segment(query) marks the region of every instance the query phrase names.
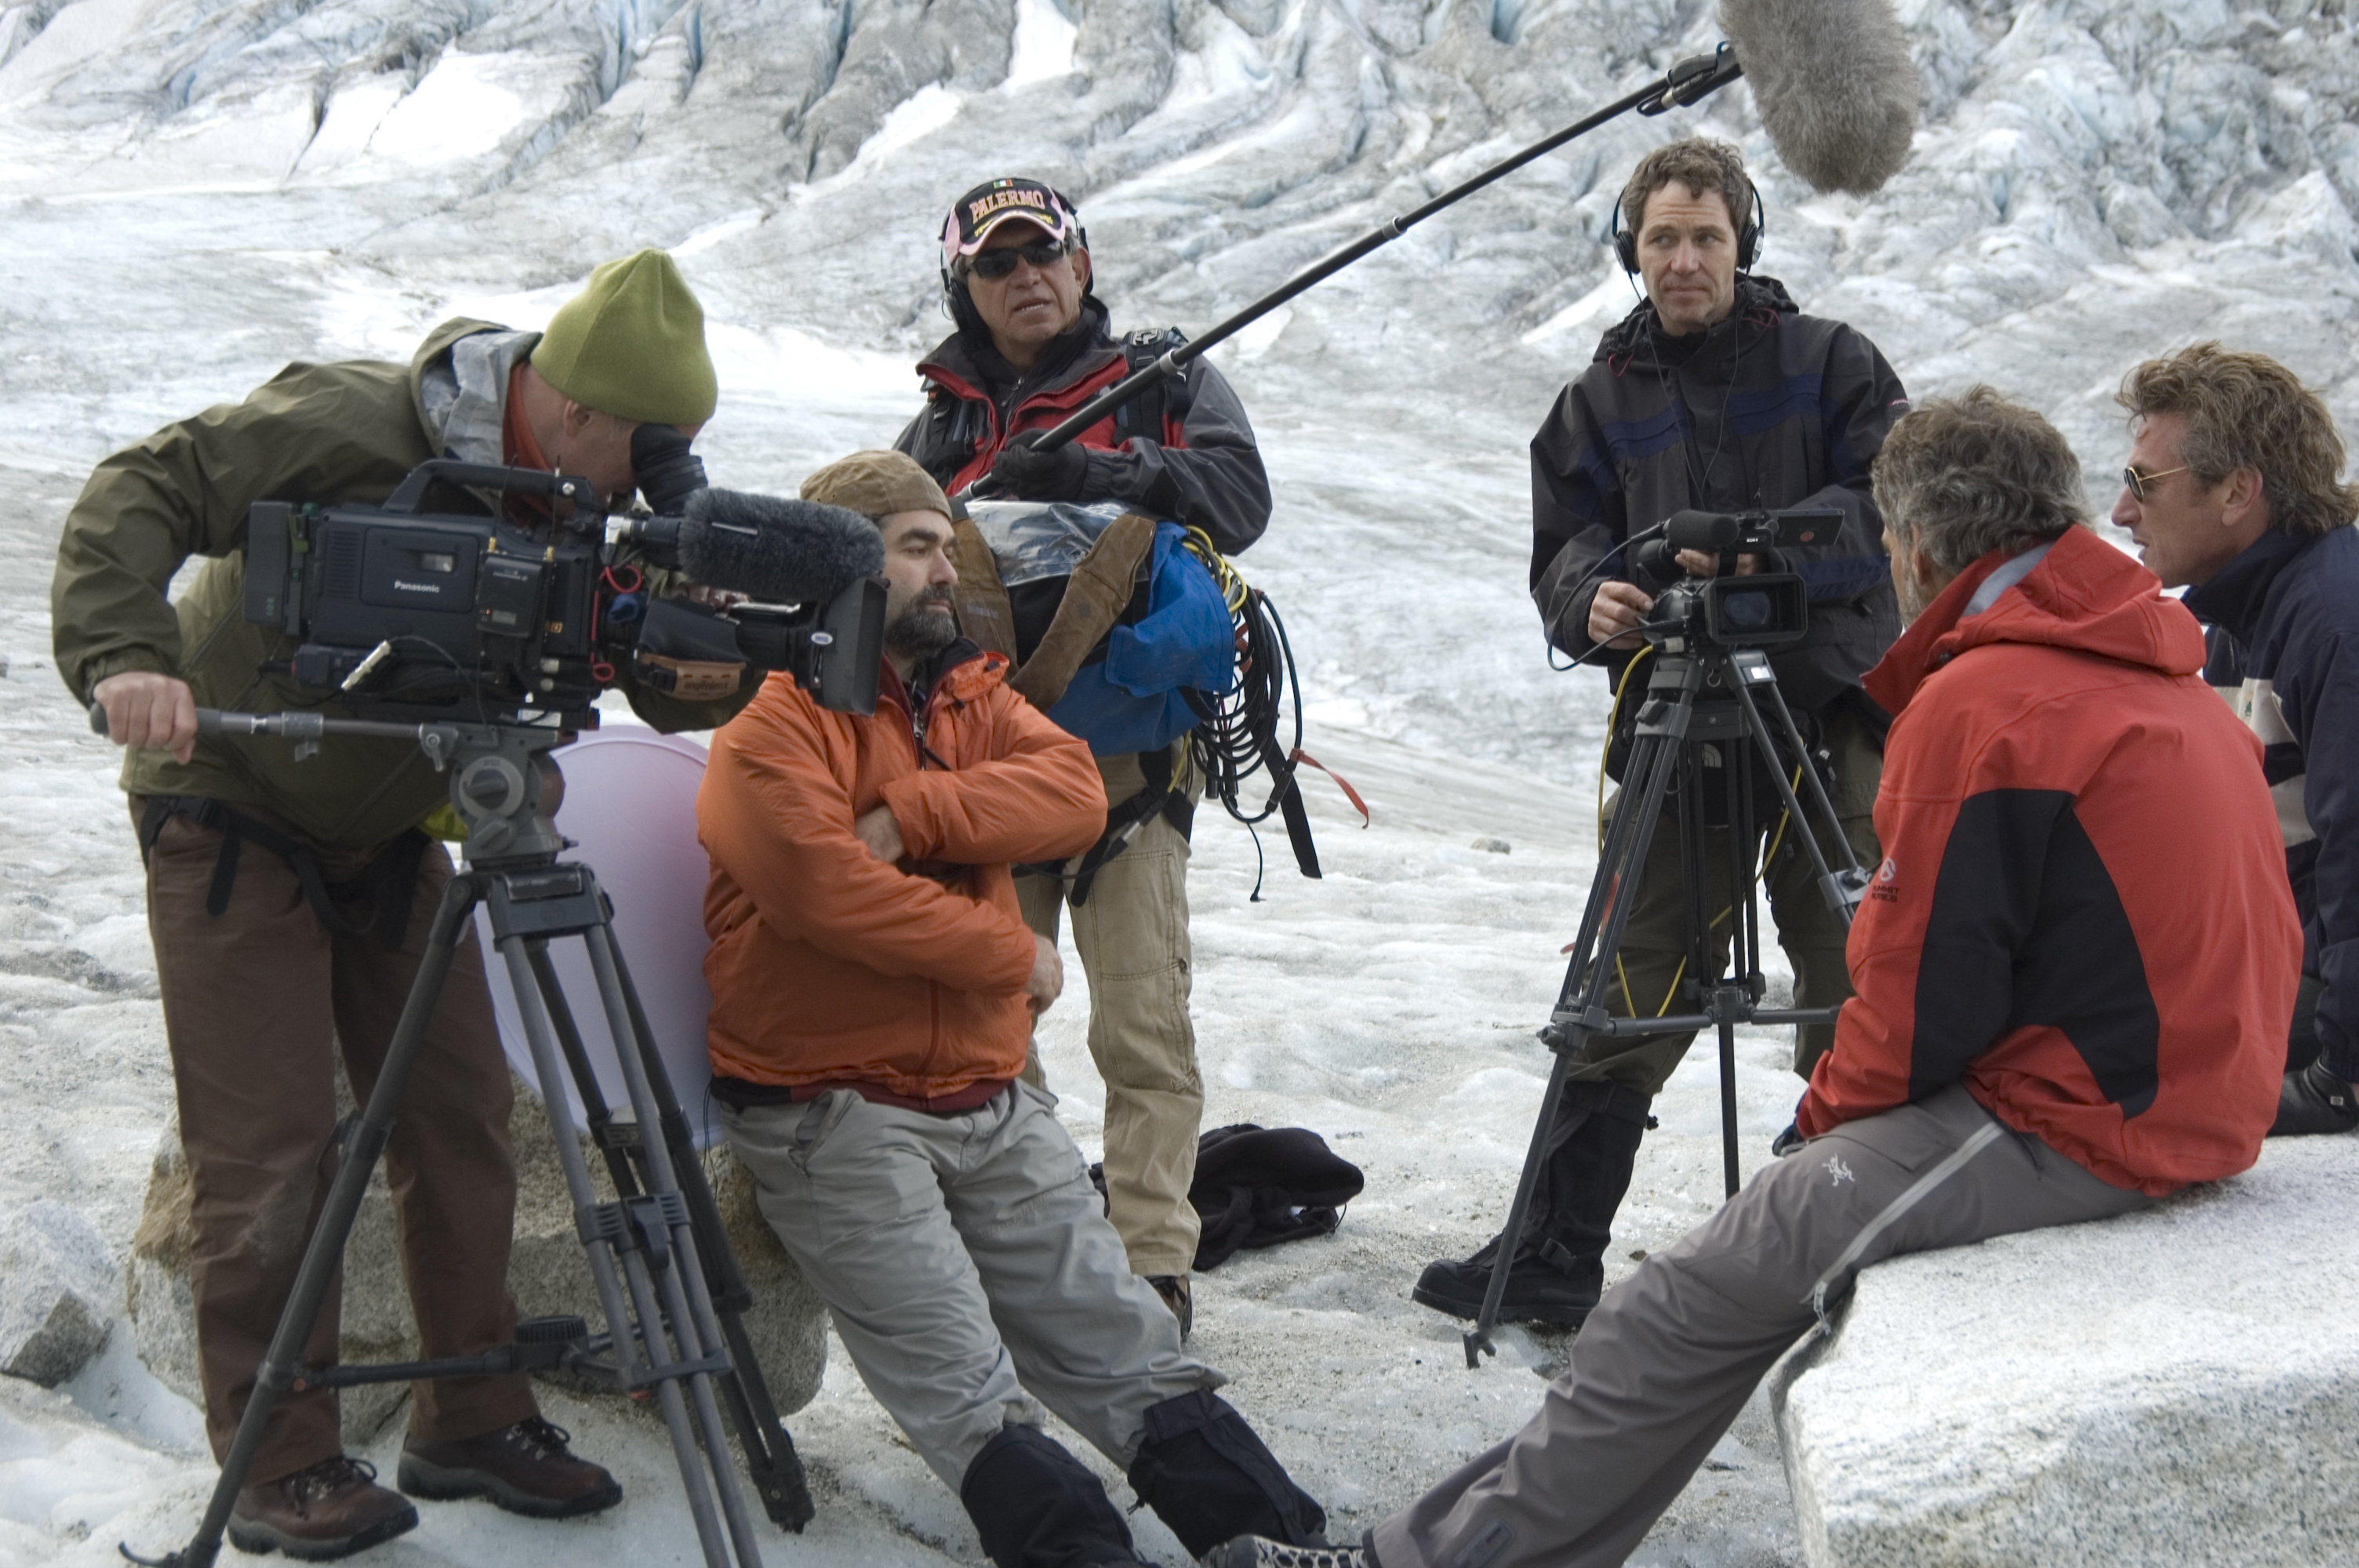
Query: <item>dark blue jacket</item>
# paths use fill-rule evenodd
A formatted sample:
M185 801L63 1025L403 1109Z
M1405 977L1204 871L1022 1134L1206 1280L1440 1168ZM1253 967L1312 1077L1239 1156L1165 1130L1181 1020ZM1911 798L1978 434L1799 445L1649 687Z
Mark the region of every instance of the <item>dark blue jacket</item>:
M1822 712L1849 698L1880 722L1859 683L1900 632L1868 469L1890 427L1909 407L1898 377L1866 337L1840 322L1805 316L1774 278L1740 278L1732 316L1694 339L1665 339L1647 302L1604 336L1588 370L1564 388L1531 445L1534 524L1531 590L1552 644L1575 656L1592 652L1586 623L1598 580L1634 575L1619 557L1584 582L1631 535L1688 507L1726 512L1765 507L1837 506L1848 520L1826 545L1784 552L1783 567L1807 580L1811 624L1806 640L1774 653L1771 662L1788 703L1799 712ZM1597 658L1617 680L1632 654L1609 651Z
M2316 1021L2323 1060L2344 1081L2359 1080L2359 529L2345 525L2314 539L2270 532L2184 598L2207 630L2206 680L2225 696L2265 746L2265 773L2277 807L2290 879L2304 933L2304 973L2324 982Z

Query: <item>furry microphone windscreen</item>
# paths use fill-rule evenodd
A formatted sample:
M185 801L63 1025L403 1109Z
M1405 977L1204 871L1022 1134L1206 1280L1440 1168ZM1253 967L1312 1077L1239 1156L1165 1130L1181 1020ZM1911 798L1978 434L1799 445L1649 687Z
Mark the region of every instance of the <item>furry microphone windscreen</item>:
M854 579L881 571L884 564L882 535L867 516L843 508L799 500L713 489L696 491L685 506L679 541L681 567L696 582L747 594L759 602L807 604L830 600Z
M1818 190L1867 194L1879 189L1904 165L1919 113L1920 82L1891 0L1723 0L1720 20L1752 90L1765 128L1787 167Z

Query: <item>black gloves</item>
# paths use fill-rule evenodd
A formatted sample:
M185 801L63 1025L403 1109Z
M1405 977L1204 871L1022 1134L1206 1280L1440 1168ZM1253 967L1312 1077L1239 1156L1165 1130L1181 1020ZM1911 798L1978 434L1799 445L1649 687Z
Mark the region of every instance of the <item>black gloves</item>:
M995 459L989 476L995 484L1011 494L1027 500L1076 502L1082 499L1088 467L1088 451L1074 441L1044 452L1037 449L1043 431L1024 431L1011 438Z

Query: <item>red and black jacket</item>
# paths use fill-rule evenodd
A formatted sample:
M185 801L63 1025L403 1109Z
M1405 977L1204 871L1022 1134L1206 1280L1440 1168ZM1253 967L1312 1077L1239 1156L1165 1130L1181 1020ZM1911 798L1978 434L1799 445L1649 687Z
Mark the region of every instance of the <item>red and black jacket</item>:
M1091 450L1083 501L1121 501L1156 515L1202 529L1223 555L1238 555L1262 535L1271 514L1270 486L1242 404L1219 373L1200 358L1185 367L1179 384L1151 394L1082 432L1077 441ZM985 474L1011 434L1053 427L1131 371L1130 358L1108 329L1105 308L1087 297L1080 323L1051 344L1028 373L1020 376L985 342L956 332L919 364L929 406L902 431L896 443L953 494Z
M2205 650L2194 618L2142 568L2085 529L2071 528L2032 561L1993 553L1949 585L1865 679L1867 692L1894 714L1875 821L1886 855L1851 930L1847 956L1854 989L1797 1115L1800 1131L1812 1136L1960 1082L2003 1123L2044 1141L2108 1182L2157 1195L2250 1167L2275 1111L2302 947L2256 742L2199 677Z

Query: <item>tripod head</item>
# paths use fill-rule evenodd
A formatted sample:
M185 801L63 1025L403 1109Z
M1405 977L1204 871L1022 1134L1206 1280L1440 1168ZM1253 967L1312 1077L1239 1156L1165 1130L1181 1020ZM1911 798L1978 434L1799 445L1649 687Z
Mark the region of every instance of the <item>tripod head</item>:
M549 753L574 740L575 731L534 726L435 721L418 723L333 719L314 713L258 714L199 708L197 714L199 734L291 739L299 742L299 757L328 738L407 739L416 743L437 772L448 773L451 805L469 831L460 854L473 867L505 870L551 862L568 845L552 820L563 798L563 777ZM103 738L109 733L104 708L94 702L90 708L91 728Z

